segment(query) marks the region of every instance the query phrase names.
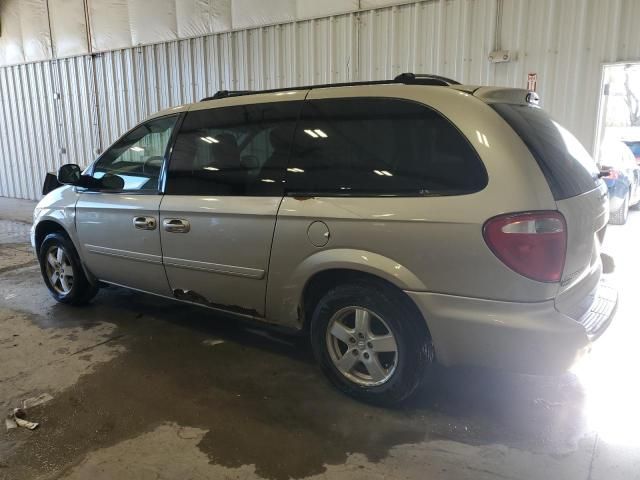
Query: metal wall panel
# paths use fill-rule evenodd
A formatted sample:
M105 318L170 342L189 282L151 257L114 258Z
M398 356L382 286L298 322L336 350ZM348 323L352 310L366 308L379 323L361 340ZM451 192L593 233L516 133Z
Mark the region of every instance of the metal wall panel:
M259 89L308 84L389 78L403 71L429 72L452 77L466 83L525 87L528 72L539 73L539 89L544 107L575 133L589 147L593 147L602 62L640 59L640 46L632 19L640 17L640 2L633 0L505 0L499 36L495 36L497 4L495 0L431 0L328 17L160 43L59 60L0 68L0 196L38 199L45 172L69 162L85 165L128 129L153 112L210 95L221 89ZM486 57L497 44L518 56L511 63L491 64Z
M47 171L55 170L63 163L87 164L93 157L92 151L94 127L91 114L91 95L87 95L90 78L90 57L77 57L66 61L36 63L0 69L0 185L0 195L13 197L34 199L39 197L44 177Z
M640 15L640 2L634 0L504 0L500 35L495 35L497 0L439 0L368 11L360 14L360 78L389 78L403 71L430 72L450 77L469 84L488 84L526 88L528 73L538 73L538 87L543 107L574 132L589 149L593 149L602 63L629 60L640 61L640 43L633 19ZM509 63L493 64L487 61L488 53L497 47L512 51L516 58Z
M543 107L575 133L588 149L593 150L594 144L602 64L606 62L629 61L640 61L640 46L637 30L630 19L637 18L640 13L640 2L633 0L513 0L504 3L502 43L503 47L518 51L518 61L496 67L496 84L525 87L528 72L538 73L538 87Z
M0 148L0 195L21 198L38 198L43 180L44 172L55 167L54 159L58 157L56 149L58 144L58 119L53 98L54 85L56 72L51 63L47 62L0 69Z

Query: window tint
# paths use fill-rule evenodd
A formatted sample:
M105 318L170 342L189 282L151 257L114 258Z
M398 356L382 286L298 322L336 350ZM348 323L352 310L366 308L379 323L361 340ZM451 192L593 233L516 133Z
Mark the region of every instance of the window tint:
M290 191L302 193L372 195L398 195L461 194L479 191L487 185L487 176L483 164L467 140L449 121L433 110L417 103L395 99L360 98L356 99L331 99L305 102L300 122L296 131L294 155L287 170L287 186Z
M246 195L253 196L281 194L283 189L284 171L289 157L294 129L302 102L293 101L201 110L188 113L177 137L169 167L166 193L186 195Z
M507 121L528 147L544 174L555 199L560 200L576 196L592 190L597 187L598 170L595 162L579 141L567 130L549 117L545 111L539 108L530 106L506 104L493 104L492 107Z
M124 183L123 190L146 190L156 192L158 188L158 180L164 160L165 151L175 124L177 117L176 115L149 121L139 126L128 133L103 154L101 158L94 164L93 177L100 180L107 174L115 175L121 178Z

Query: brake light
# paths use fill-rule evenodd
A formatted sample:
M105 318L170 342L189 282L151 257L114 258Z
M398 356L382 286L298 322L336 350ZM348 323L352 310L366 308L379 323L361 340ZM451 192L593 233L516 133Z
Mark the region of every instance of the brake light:
M601 176L605 178L610 179L616 180L620 177L620 172L610 167L609 167L604 166L602 171Z
M559 212L551 211L500 215L491 219L485 223L483 231L485 241L496 256L511 269L528 278L542 282L560 282L566 257L567 238L566 223L564 217Z

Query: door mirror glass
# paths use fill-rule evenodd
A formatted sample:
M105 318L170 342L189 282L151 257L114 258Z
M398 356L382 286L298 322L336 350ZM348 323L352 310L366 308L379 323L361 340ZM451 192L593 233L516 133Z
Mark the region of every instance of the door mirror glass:
M81 178L81 170L79 166L75 164L66 164L61 166L58 172L57 178L59 183L67 185L79 185Z

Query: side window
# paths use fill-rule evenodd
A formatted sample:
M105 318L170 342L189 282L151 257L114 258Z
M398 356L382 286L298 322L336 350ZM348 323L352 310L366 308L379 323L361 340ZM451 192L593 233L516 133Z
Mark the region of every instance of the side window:
M178 116L173 115L145 122L131 131L116 143L94 164L93 177L100 180L107 175L113 175L122 178L123 190L143 190L157 193L158 187L158 180L164 160L165 151Z
M466 138L443 116L424 105L404 100L372 98L352 98L306 101L301 116L301 122L296 132L294 152L287 175L287 188L292 192L325 194L388 195L436 195L473 193L484 188L488 180L483 164Z
M283 190L284 173L289 157L296 121L303 102L291 101L199 110L188 113L178 134L169 166L166 193L178 195L213 195L258 196L281 195Z

